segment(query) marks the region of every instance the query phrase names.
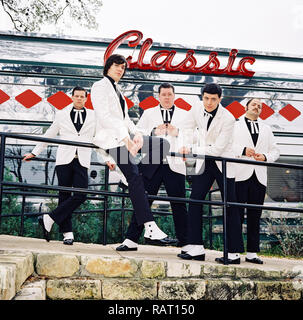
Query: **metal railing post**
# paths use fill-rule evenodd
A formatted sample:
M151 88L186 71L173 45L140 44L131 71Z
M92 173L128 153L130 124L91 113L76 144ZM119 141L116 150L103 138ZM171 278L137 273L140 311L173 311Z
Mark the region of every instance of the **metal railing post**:
M103 224L103 245L106 245L107 243L107 224L108 206L108 196L105 195L104 198L104 207ZM104 186L105 184L105 190L108 191L109 185L109 170L108 166L105 166L105 175L104 177L105 181Z
M122 203L121 206L122 204L121 213L121 242L125 241L124 240L124 236L125 220L125 198L123 195L122 199ZM122 190L124 192L126 191L123 187Z
M212 206L210 203L208 207L209 208L208 213L209 219L208 217L209 223L209 245L211 250L213 249L212 232ZM212 201L212 193L210 190L209 195L209 201Z
M227 265L228 263L228 249L227 230L227 185L226 166L226 161L224 158L222 161L222 165L223 185L223 247L224 245L223 252L223 259L224 265Z
M25 205L25 200L26 196L24 195L22 195L22 204L21 215L20 228L19 235L22 236L23 236L24 230L24 221Z
M2 210L3 196L3 186L4 172L4 168L5 150L6 138L5 134L2 133L1 136L0 155L0 227L1 225Z

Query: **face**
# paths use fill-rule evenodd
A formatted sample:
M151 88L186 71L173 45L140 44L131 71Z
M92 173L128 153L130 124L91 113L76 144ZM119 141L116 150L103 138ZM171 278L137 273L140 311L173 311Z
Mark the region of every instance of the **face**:
M216 109L220 102L221 102L222 98L219 98L218 94L210 94L205 92L203 95L203 104L206 111L210 112Z
M159 97L160 103L163 108L168 109L172 108L175 99L175 95L172 88L161 88L159 95Z
M73 103L75 108L78 109L79 109L83 108L87 99L85 93L85 91L79 90L75 90L73 95L72 98Z
M246 113L247 115L256 119L257 119L262 111L262 102L258 99L253 99L246 108Z
M107 75L111 77L114 81L119 82L119 81L122 77L124 74L126 66L125 63L121 64L119 64L113 63L109 69L108 70Z

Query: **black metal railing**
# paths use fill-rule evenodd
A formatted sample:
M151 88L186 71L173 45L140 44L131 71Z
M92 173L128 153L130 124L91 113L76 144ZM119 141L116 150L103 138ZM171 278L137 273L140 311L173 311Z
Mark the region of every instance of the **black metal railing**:
M89 189L55 186L31 184L15 182L4 181L4 167L6 155L5 154L6 139L9 138L34 141L69 145L99 149L94 144L64 140L40 137L11 133L0 132L1 141L0 150L0 225L2 217L7 217L13 215L2 215L2 204L3 194L15 194L22 195L21 230L23 227L24 216L29 215L34 216L42 213L30 214L25 214L24 211L25 200L26 196L38 196L57 197L57 195L30 191L15 191L11 188L30 189L76 192L94 195L94 197L88 197L88 199L103 201L104 205L103 209L93 210L88 211L87 213L94 212L103 212L103 244L107 245L107 218L109 212L120 210L117 208L112 209L108 208L108 197L122 197L121 219L123 224L122 233L123 237L124 221L124 211L134 211L125 207L125 198L129 198L129 194L125 192L114 192L108 191L109 184L108 182L109 172L108 168L104 163L105 169L105 173L104 190L93 190ZM222 206L223 210L223 250L224 264L227 264L228 253L227 248L227 235L226 231L227 221L227 208L231 206L246 208L251 208L267 210L303 213L303 208L280 207L263 205L245 204L227 201L227 181L226 166L228 162L258 165L270 167L278 167L282 168L303 170L303 165L294 165L282 163L275 163L259 162L248 160L200 155L195 154L185 155L179 153L171 152L170 155L176 157L183 157L195 159L211 159L222 162L223 186L222 201L212 201L210 196L209 200L197 200L186 198L171 197L165 196L166 197L148 195L148 199L188 203L195 203L211 205ZM208 219L214 218L210 213ZM10 188L5 190L4 186ZM40 160L40 157L35 160ZM18 216L16 213L14 216ZM156 213L161 214L161 212Z

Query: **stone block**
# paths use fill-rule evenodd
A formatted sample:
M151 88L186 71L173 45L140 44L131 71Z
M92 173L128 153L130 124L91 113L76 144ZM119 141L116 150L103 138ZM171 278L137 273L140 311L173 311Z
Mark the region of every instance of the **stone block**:
M20 290L21 286L28 277L33 274L34 270L33 254L29 253L20 253L12 252L10 253L4 253L0 254L0 263L12 264L16 266L16 275L15 284L16 288L15 289L16 291Z
M115 280L103 279L102 282L102 295L103 299L112 300L152 300L157 298L157 282L154 280Z
M137 273L138 267L135 260L129 259L111 258L89 257L81 257L81 262L82 268L81 273L83 276L87 276L98 275L106 277L132 277Z
M166 263L162 261L152 261L144 260L142 261L141 270L141 277L144 278L164 278L166 275L166 271L165 269Z
M15 296L16 290L16 280L15 282L16 276L16 265L14 264L10 264L0 263L0 300L10 300Z
M226 277L231 278L235 278L236 276L236 268L230 266L220 265L214 265L206 264L202 266L202 272L201 277L208 279L208 278L212 279L213 278L224 278Z
M201 265L199 264L194 263L192 264L188 263L176 262L172 262L168 261L167 264L167 277L183 278L190 277L199 277L201 273Z
M36 268L36 274L51 277L67 277L75 275L79 269L80 266L79 261L76 256L72 255L61 254L41 253L37 255Z
M206 300L252 300L256 299L255 288L255 284L251 281L237 281L209 280L206 287L206 294L205 296Z
M176 280L174 281L161 281L159 286L158 297L161 300L199 300L204 299L205 294L206 290L206 282L203 280Z
M46 281L44 280L39 280L41 281L28 282L24 284L19 292L17 292L16 297L15 295L14 300L45 300L46 298Z
M302 287L298 286L299 285L295 282L287 281L283 282L273 281L268 281L264 282L256 282L257 291L257 298L261 300L297 300L301 299L302 295Z
M71 279L58 279L54 280L48 280L46 286L46 294L49 299L60 300L66 299L71 300L99 299L101 299L101 284L100 280L93 280Z

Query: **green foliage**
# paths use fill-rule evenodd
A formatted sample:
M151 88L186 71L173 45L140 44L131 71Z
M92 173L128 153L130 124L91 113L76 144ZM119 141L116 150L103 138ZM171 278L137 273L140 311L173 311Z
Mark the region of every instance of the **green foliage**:
M273 235L277 238L272 247L272 251L285 256L299 257L303 257L303 218L296 219L294 225L287 221L292 220L284 217L273 219L267 221L268 230L268 234Z

